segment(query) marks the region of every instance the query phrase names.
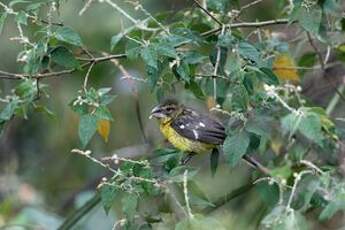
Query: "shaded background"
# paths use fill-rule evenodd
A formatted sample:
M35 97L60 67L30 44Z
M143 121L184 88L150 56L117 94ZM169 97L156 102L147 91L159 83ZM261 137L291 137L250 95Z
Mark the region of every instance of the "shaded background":
M79 147L78 128L78 117L67 104L75 97L83 82L85 71L67 76L52 78L41 81L48 85L49 98L41 99L56 116L52 117L37 113L31 113L28 120L17 118L10 121L0 139L0 226L7 224L19 224L12 229L32 228L36 229L55 229L67 215L93 195L100 178L106 173L104 169L77 155L70 153L71 149ZM136 115L135 105L136 101L131 93L131 89L125 81L121 80L121 74L113 64L108 62L95 65L91 73L89 85L96 88L113 86L112 93L119 95L110 106L114 118L108 144L96 135L89 146L95 157L111 155L117 149L129 146L142 144L143 140ZM121 30L121 16L106 4L95 3L81 17L77 14L84 5L84 1L77 1L66 1L61 8L61 20L68 26L79 32L85 45L90 50L109 51L111 37ZM248 166L242 163L234 169L222 164L215 178L211 178L208 165L209 160L207 156L199 156L191 163L201 168L195 180L212 200L248 182L252 171ZM250 192L232 201L211 214L235 229L254 228L265 213L262 202L255 189ZM15 59L22 46L8 39L17 35L17 29L12 20L8 20L0 37L0 69L11 72L21 71ZM155 147L163 145L156 123L147 119L149 112L156 101L145 84L137 83L139 90L139 101L144 128L149 140ZM316 105L325 106L335 93L328 81L321 81L317 73L309 73L302 83L309 86L306 93ZM94 225L101 229L110 229L117 217L116 209L107 216L99 205L79 223L80 229L94 229ZM192 1L177 0L173 1L146 0L141 3L152 13L164 10L176 10L192 5ZM276 18L274 1L265 1L244 14L248 21ZM142 63L130 63L120 61L135 77L144 73ZM183 91L179 91L177 96L187 103L205 109L204 105ZM283 31L283 39L289 40L296 32L293 28L283 25L277 26L273 30ZM2 80L0 84L1 95L6 95L16 82L12 81ZM339 66L332 74L332 80L342 79L344 73L343 67ZM344 117L344 102L334 112L335 117ZM289 50L297 59L302 52L292 45ZM134 10L127 9L135 16ZM34 31L24 31L29 34ZM313 85L313 80L319 83ZM324 227L329 227L327 222Z

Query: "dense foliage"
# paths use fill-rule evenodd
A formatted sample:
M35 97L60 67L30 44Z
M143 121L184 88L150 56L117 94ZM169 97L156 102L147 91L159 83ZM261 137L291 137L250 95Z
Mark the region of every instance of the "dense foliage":
M307 229L316 223L326 221L345 208L345 186L338 169L337 158L344 139L344 131L337 127L331 114L338 103L344 102L344 86L334 85L334 96L326 108L316 107L312 101L303 95L301 83L308 72L315 71L326 76L327 69L343 60L345 50L340 36L344 36L345 20L342 11L342 2L335 0L312 0L274 1L270 14L272 18L260 21L245 21L244 13L259 6L264 1L254 1L244 5L240 1L230 0L187 1L181 10L152 14L138 1L121 2L113 0L87 1L79 13L80 17L95 4L106 4L123 17L123 29L110 39L108 53L97 50L89 50L79 33L59 20L59 9L66 1L29 1L13 0L5 4L0 1L0 32L6 21L14 21L19 34L12 39L22 44L22 50L18 54L18 73L0 72L0 80L17 80L10 92L2 92L0 122L2 133L14 117L29 119L33 113L42 112L49 116L54 116L54 110L45 106L50 89L49 78L59 77L62 82L64 76L78 72L85 74L83 84L75 90L75 97L65 102L79 117L79 132L80 144L73 151L110 171L111 175L99 183L96 196L67 220L62 228L69 227L78 221L78 214L89 211L97 202L101 202L107 214L112 208L114 203L121 203L122 210L115 210L122 217L113 228L136 229L167 229L173 225L177 229L230 229L210 214L227 201L245 193L254 186L264 204L265 212L257 223L264 229ZM141 94L135 86L142 83L159 101L168 96L174 96L181 99L190 98L203 102L213 115L221 117L226 126L228 135L222 148L225 163L231 168L238 167L243 156L247 154L261 162L263 168L251 171L250 186L246 185L230 194L220 194L220 200L210 200L192 179L204 166L178 165L182 153L163 144L145 152L140 159L131 159L115 154L105 161L96 159L89 150L90 142L97 133L107 142L113 116L108 108L121 105L110 85L106 88L95 88L88 82L96 65L110 60L120 71L129 85L133 85L132 94L137 96ZM125 61L139 70L137 74L128 71L121 63ZM145 211L145 202L157 202L156 210ZM290 40L284 39L283 28L295 36ZM216 168L218 159L211 159L211 166ZM304 49L308 44L311 49Z

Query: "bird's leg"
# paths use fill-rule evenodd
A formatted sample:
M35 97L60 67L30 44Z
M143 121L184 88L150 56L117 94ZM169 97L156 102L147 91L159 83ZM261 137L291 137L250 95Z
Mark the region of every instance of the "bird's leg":
M190 153L187 153L187 155L181 159L180 163L182 164L180 165L184 165L188 163L195 154L196 156L196 154L192 152L188 152Z

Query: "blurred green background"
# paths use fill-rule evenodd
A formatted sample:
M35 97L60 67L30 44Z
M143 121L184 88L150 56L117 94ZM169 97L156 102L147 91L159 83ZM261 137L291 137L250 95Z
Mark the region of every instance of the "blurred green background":
M75 97L83 82L85 70L68 76L56 77L41 81L48 86L49 97L40 99L56 115L52 117L37 113L32 113L27 120L16 118L9 122L0 139L0 229L56 229L65 217L94 194L97 184L107 171L82 157L71 153L72 149L80 146L78 135L78 116L68 106L71 99ZM91 73L89 85L96 88L113 86L112 93L118 95L110 107L115 121L111 123L111 130L108 143L104 143L100 136L96 135L88 148L92 150L95 157L111 155L115 150L123 147L142 144L143 140L136 115L135 105L136 101L131 93L131 89L125 81L121 79L121 74L111 62L96 64ZM63 2L60 12L60 18L64 23L80 33L84 44L90 50L110 52L110 38L121 30L121 16L106 4L95 2L81 17L77 14L86 2L79 0ZM247 183L252 172L247 165L242 163L234 169L222 164L215 178L211 178L208 165L209 160L208 156L199 156L191 163L201 169L195 180L211 200L219 197L238 187ZM263 204L255 189L249 193L234 200L211 214L234 229L243 229L256 228L257 221L264 215ZM0 41L0 70L15 72L21 71L16 59L21 46L9 39L17 35L17 29L12 20L7 20ZM146 85L139 82L137 86L139 90L139 102L145 132L153 146L162 146L162 140L155 122L148 120L148 113L157 101ZM110 229L117 218L116 212L112 212L107 216L100 205L81 220L79 229ZM193 1L173 0L168 1L146 0L141 2L152 14L165 10L177 10L191 5ZM266 1L244 15L249 19L269 19L275 16L272 1ZM142 63L130 63L120 61L135 77L144 74ZM16 82L8 80L0 80L0 94L5 96ZM197 107L205 107L183 91L178 91L179 97L189 104L197 104ZM136 12L129 8L129 12L136 17ZM25 32L33 34L35 28ZM122 5L128 7L128 3Z

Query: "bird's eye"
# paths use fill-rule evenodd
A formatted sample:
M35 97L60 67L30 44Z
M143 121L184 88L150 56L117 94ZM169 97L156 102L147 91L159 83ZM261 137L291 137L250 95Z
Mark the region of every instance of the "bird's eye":
M174 109L171 107L167 107L169 108L166 108L167 113L168 112L172 112Z

